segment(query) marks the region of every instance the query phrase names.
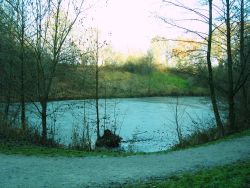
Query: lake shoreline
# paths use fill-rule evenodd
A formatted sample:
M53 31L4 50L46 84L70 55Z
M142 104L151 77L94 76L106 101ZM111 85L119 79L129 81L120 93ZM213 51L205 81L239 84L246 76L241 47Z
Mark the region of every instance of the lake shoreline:
M188 95L186 94L170 94L168 95L142 95L124 96L114 96L104 97L102 96L98 99L126 99L141 98L145 98L162 97L209 97L209 93L208 95L202 94L197 95L193 94ZM57 98L49 98L48 102L49 101L51 102L55 101L59 101L76 100L86 100L95 99L95 97L64 97L61 97ZM38 101L31 101L34 102L40 102Z
M141 98L145 98L162 97L210 97L210 95L208 94L200 93L202 94L197 94L189 93L191 94L179 93L172 93L174 94L169 94L163 95L159 94L151 95L135 95L117 96L110 96L106 97L104 96L100 96L99 99L126 99ZM59 101L76 100L86 100L95 99L95 97L49 97L48 102ZM40 102L37 100L26 100L25 103ZM21 102L18 100L14 100L9 103L16 103ZM0 99L0 103L5 103L5 101Z

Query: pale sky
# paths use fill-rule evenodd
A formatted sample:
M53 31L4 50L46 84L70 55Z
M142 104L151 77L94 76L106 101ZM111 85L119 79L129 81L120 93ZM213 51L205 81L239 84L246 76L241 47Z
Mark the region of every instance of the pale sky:
M190 14L185 13L184 11L171 6L171 7L162 6L163 4L161 0L100 0L88 13L88 19L87 24L91 27L97 27L101 32L104 39L109 41L113 48L118 51L122 52L137 51L141 51L145 52L148 50L151 38L158 35L163 36L170 38L175 38L178 36L184 36L184 34L178 30L171 28L167 25L155 17L156 14L163 15L173 18L182 19L190 17ZM198 0L187 0L182 2L188 3L188 6L193 7L198 5ZM198 27L202 30L207 29L202 27L204 26L195 23L194 27ZM187 24L192 25L189 21Z

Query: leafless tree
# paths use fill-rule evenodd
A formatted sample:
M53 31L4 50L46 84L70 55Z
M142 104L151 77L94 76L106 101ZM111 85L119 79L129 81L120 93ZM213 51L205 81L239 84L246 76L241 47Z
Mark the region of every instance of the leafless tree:
M26 77L25 60L26 62L25 53L25 48L27 48L27 45L25 39L27 36L28 21L29 17L27 13L29 10L31 1L27 0L29 1L20 0L16 1L10 0L6 0L7 5L8 5L12 8L14 15L14 25L16 26L15 33L15 39L18 43L19 48L18 52L18 56L20 61L20 97L21 111L20 116L21 114L21 119L22 129L25 130L26 128L26 117L25 98L26 92L25 83Z
M97 139L101 138L100 137L100 125L99 108L99 64L98 66L99 60L99 51L100 47L99 42L99 34L97 30L96 32L96 39L95 43L96 41L95 48L96 48L95 51L95 94L96 110L96 118L97 134Z
M179 109L180 111L179 106L179 99L177 95L176 101L174 115L174 121L176 126L176 130L180 146L181 145L183 144L183 139L181 127L180 122L180 120L185 112L185 110L182 111L180 115Z
M213 72L211 60L212 35L213 29L213 23L212 25L213 20L213 16L212 11L213 11L212 4L213 1L212 0L208 0L209 8L209 23L208 27L209 27L208 31L207 50L207 61L208 75L208 79L210 91L210 96L212 103L214 113L216 122L220 135L223 136L224 134L224 130L222 122L220 116L217 104L217 101L215 92Z
M235 111L234 92L234 87L233 68L233 60L232 55L231 36L231 18L230 16L231 4L229 0L226 0L226 18L225 23L226 21L226 26L227 50L227 62L228 80L228 95L229 113L229 124L232 130L233 129L234 131L235 127Z
M44 145L47 139L47 107L50 93L57 66L60 61L62 61L63 53L64 48L66 43L70 42L69 35L83 10L84 0L80 0L79 2L75 2L60 0L47 0L43 1L37 0L34 3L33 12L35 23L35 36L33 39L33 44L35 52L36 59L37 85L37 93L39 102L41 106L42 128L42 137Z
M213 12L212 13L213 8L213 4L212 0L208 0L208 13L200 10L201 9L192 8L187 6L180 2L179 1L175 2L164 0L163 2L168 4L169 5L175 6L188 11L195 14L198 18L191 19L193 18L191 18L187 20L192 20L204 23L209 26L208 27L208 34L194 29L179 25L176 23L163 17L158 17L167 24L171 26L176 27L190 33L192 33L199 37L203 42L200 44L206 44L207 48L206 54L206 58L208 73L208 80L210 91L210 96L212 103L214 114L216 121L217 126L221 136L225 133L224 132L223 126L218 108L215 90L215 86L213 74L213 70L211 60L212 41L213 25L214 27L213 20L213 16L212 18ZM198 40L197 43L201 43Z

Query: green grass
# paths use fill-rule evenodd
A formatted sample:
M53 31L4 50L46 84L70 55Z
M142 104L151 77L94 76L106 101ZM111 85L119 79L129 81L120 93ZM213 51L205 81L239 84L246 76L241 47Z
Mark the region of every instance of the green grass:
M152 79L154 82L152 83L165 83L165 84L167 83L171 85L173 85L180 88L181 89L185 90L186 89L189 87L189 84L187 80L179 76L168 73L160 72L154 72L152 75Z
M245 136L250 136L250 129L249 129L247 130L246 130L233 134L226 137L222 139L217 141L218 142L220 142L226 140L237 138Z
M97 156L104 157L108 156L117 157L123 157L133 155L135 155L135 153L119 151L111 151L107 150L95 151L83 151L70 149L58 148L46 147L31 145L22 145L4 144L0 144L0 153L13 155L11 154L17 154L29 156L44 156L55 157L59 156L68 157L80 157ZM137 153L138 155L144 153Z
M173 176L163 179L159 180L153 179L146 182L141 182L137 184L123 186L126 187L136 187L145 188L149 187L166 188L174 188L178 187L187 188L243 188L250 187L250 160L220 167L215 167L210 169L206 169L196 172L186 173L175 176Z
M99 96L111 98L116 97L138 97L161 96L169 96L184 95L189 96L204 95L208 95L208 92L206 88L195 85L187 76L183 76L166 71L155 70L150 74L144 74L134 73L123 71L118 69L112 70L105 69L100 72L99 81L100 83ZM93 77L92 79L88 78L87 88L82 88L84 85L80 79L81 75L74 75L80 78L73 80L67 77L60 79L58 78L55 82L55 88L56 88L54 94L52 98L83 98L92 98L94 94L95 83ZM72 72L72 74L81 74L76 72ZM106 90L104 89L106 84L107 87ZM67 86L67 90L63 89Z
M243 137L246 136L250 136L250 129L246 129L248 130L244 130L230 135L226 136L223 138L209 142L208 142L204 144L201 144L205 146L206 145L216 144L224 141L231 140L237 138Z
M111 90L112 92L112 87L116 87L117 89L115 95L124 97L125 96L129 97L138 96L159 96L180 95L202 95L206 94L206 88L199 88L194 86L185 78L166 72L162 72L156 71L151 74L145 75L135 74L126 72L116 71L112 72L108 72L104 73L105 79L110 81L113 83ZM119 80L119 82L114 82L114 80ZM114 94L114 92L111 93Z
M193 148L198 147L212 145L217 144L224 141L231 140L237 138L243 137L246 136L250 136L250 129L246 129L248 130L244 130L240 132L232 134L232 135L225 136L224 138L220 138L216 140L211 141L204 143L191 145L187 145L183 147L175 147L175 146L172 148L168 150L156 152L159 153L167 153L171 152L185 149L189 148Z
M140 152L142 153L138 153L119 151L111 151L107 150L95 151L82 151L70 149L59 148L45 147L33 145L24 145L9 143L0 143L0 153L9 154L17 154L31 156L29 155L42 156L48 156L53 157L57 156L72 157L78 157L99 156L110 156L117 157L122 156L122 157L134 155L145 155L146 153ZM231 135L219 140L213 141L202 145L203 146L214 144L224 141L236 138L250 135L250 130L247 130L242 132ZM181 150L183 148L175 149L177 148L173 149L169 149L169 150L152 153L146 154L148 155L153 154L162 154L170 152L177 150ZM195 145L197 146L193 146L193 147L197 147L202 146L200 145ZM189 148L192 147L191 145Z

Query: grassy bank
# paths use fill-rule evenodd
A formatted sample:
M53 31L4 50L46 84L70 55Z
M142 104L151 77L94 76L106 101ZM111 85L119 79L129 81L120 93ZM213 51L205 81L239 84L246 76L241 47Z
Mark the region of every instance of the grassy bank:
M49 147L45 147L33 145L25 145L5 144L0 144L0 153L6 154L10 155L15 154L30 156L41 156L56 157L60 156L65 157L80 157L97 156L101 157L110 156L116 157L121 156L127 156L134 155L134 153L131 153L119 151L111 151L107 150L93 151L83 151L71 149L57 148Z
M173 176L163 179L153 179L143 183L132 184L128 185L123 186L129 188L132 187L136 187L145 188L149 187L166 188L166 187L171 188L179 187L186 188L201 188L199 187L206 188L218 187L221 188L245 188L250 187L250 160L246 160L248 161L244 161L238 162L233 164L220 167L210 168L212 169L206 169L196 172L186 173L179 175Z
M113 157L137 155L144 155L147 153L137 153L121 151L102 150L98 151L82 151L71 149L62 148L50 147L46 147L34 145L20 144L18 144L14 142L1 142L0 147L0 153L7 154L17 154L31 156L45 156L54 157L58 156L71 157L78 157L99 156L113 156ZM207 143L200 145L194 145L197 146L202 146L219 143L220 142L232 139L250 135L250 130L246 130L226 137L222 139L217 140ZM178 149L176 148L175 148L164 151L152 153L148 153L147 155L154 154L162 154L170 152L177 150ZM183 149L181 148L177 148L180 149Z
M160 96L203 96L209 94L208 89L199 83L196 82L194 77L189 75L183 74L178 74L170 71L164 70L155 70L149 74L142 74L135 72L130 72L125 70L121 70L117 68L112 70L104 67L100 72L99 79L99 96L102 98L122 98ZM55 99L76 99L93 98L95 95L95 81L93 73L94 72L88 71L85 74L81 67L77 67L74 69L70 69L63 74L58 74L55 79L53 85L53 89L50 98Z
M211 128L209 129L205 129L201 131L196 131L184 138L183 139L182 143L179 143L173 146L172 149L173 150L178 150L197 146L215 144L224 141L236 138L250 135L250 129L242 130L238 132L231 134L233 133L227 133L225 137L222 138L218 137L217 128Z

